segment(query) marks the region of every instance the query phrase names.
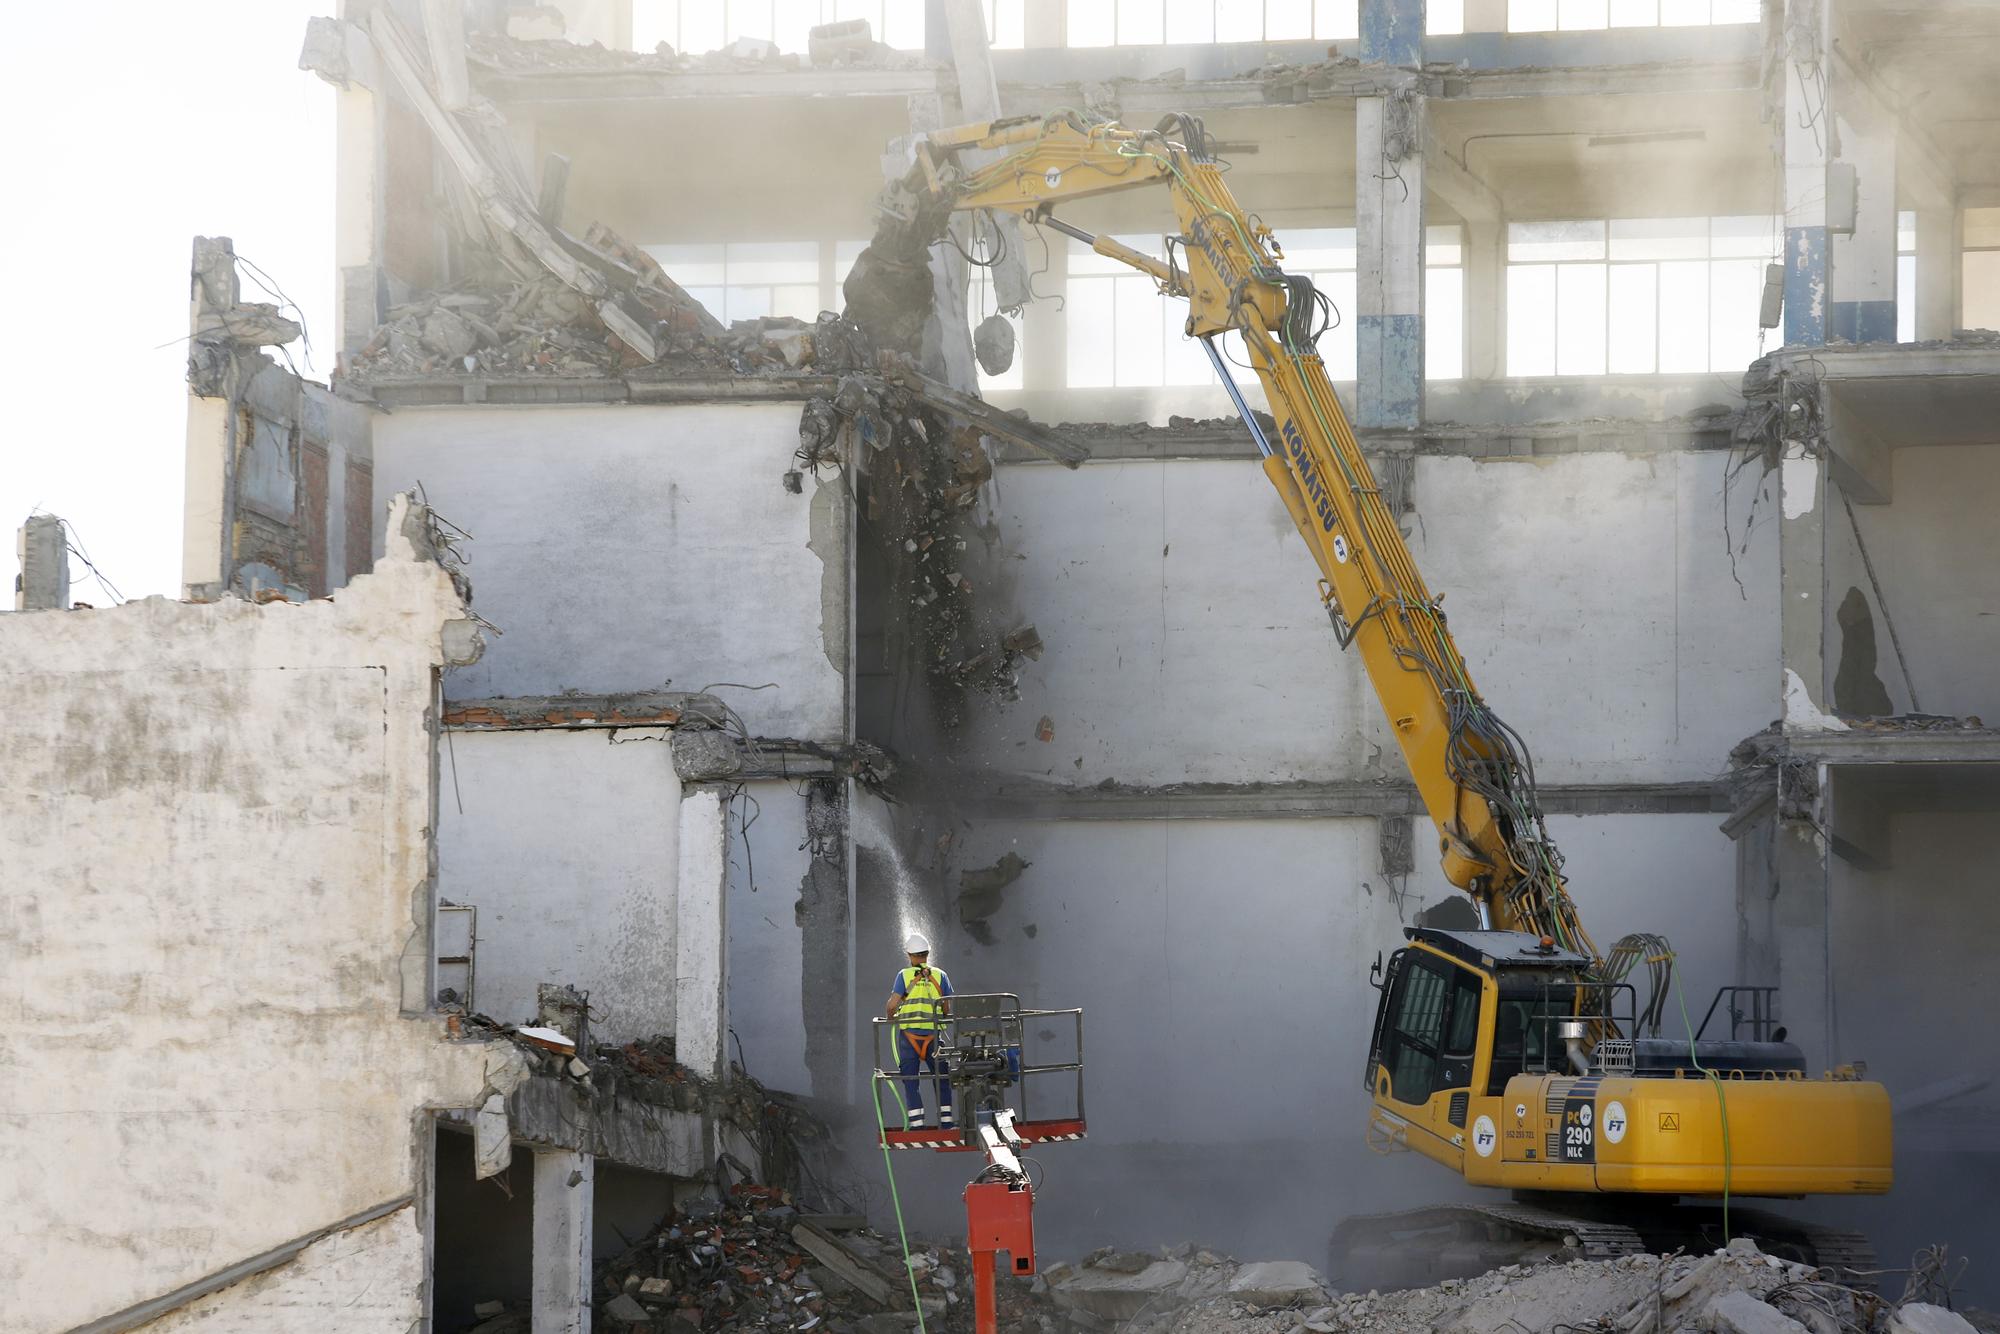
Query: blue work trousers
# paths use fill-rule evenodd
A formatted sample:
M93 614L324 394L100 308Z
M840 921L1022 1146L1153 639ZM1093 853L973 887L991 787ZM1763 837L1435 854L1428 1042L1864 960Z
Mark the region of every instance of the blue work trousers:
M949 1075L948 1067L933 1044L937 1035L934 1031L918 1031L898 1029L895 1040L907 1119L910 1123L921 1124L925 1115L925 1102L918 1074L924 1068L940 1076ZM940 1104L940 1124L950 1124L953 1114L952 1092L948 1080L940 1079L938 1083Z

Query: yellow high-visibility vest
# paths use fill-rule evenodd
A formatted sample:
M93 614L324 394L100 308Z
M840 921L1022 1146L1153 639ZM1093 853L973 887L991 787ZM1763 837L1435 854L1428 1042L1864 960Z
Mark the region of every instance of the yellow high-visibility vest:
M900 1028L922 1031L935 1030L941 1009L942 993L938 984L944 975L940 969L927 967L921 970L907 967L899 971L898 977L905 1001L899 1008L895 1023Z

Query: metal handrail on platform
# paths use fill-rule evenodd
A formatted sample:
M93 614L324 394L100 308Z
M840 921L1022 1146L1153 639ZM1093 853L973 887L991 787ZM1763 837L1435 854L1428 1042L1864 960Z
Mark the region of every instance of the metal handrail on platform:
M1012 1105L1022 1137L1032 1139L1036 1125L1055 1122L1074 1123L1080 1133L1085 1119L1082 1009L1023 1009L1017 993L973 993L946 997L951 1012L933 1020L938 1069L904 1077L893 1060L884 1061L884 1042L893 1054L896 1030L910 1026L883 1016L871 1020L874 1067L871 1088L879 1104L882 1088L888 1085L902 1108L899 1086L907 1077L923 1081L932 1100L941 1103L943 1087L950 1084L956 1102L963 1107L961 1134L975 1136L980 1113ZM1031 1103L1031 1089L1049 1082L1041 1077L1065 1073L1073 1075L1073 1115L1036 1116ZM1074 1060L1038 1061L1031 1059L1030 1035L1064 1018L1070 1021L1075 1053ZM1018 1099L1003 1104L998 1094L1018 1087Z

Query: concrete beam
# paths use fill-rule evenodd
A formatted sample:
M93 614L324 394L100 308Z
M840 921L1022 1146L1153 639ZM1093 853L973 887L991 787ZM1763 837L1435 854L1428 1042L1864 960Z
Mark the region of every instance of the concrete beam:
M1181 784L1162 787L1066 787L1023 780L1004 780L986 785L967 799L993 818L1069 820L1254 819L1319 819L1423 815L1425 811L1412 784L1392 783ZM1724 785L1710 782L1541 787L1544 812L1554 815L1717 813L1729 810Z
M506 1117L513 1141L536 1148L568 1150L597 1159L683 1179L697 1178L712 1165L710 1116L702 1107L667 1105L622 1091L603 1065L594 1070L589 1088L561 1074L537 1073L522 1082L506 1099ZM473 1112L441 1113L442 1118L458 1124L471 1124Z
M531 1279L531 1334L587 1334L591 1331L594 1178L595 1158L590 1154L558 1149L537 1149L534 1154L533 1173Z
M1427 125L1425 135L1426 186L1470 223L1495 223L1502 218L1505 209L1499 196L1486 181L1450 152L1431 127Z
M1731 448L1735 413L1679 422L1605 421L1552 422L1520 427L1483 427L1432 423L1415 431L1358 431L1363 450L1374 457L1394 453L1485 458L1532 458L1571 453L1654 454L1699 451L1724 451ZM1071 426L1070 434L1087 447L1089 463L1138 459L1257 459L1257 451L1239 422L1222 421L1193 427L1107 426L1097 429ZM996 454L998 464L1040 463L1040 457L1025 449L1007 445Z
M443 723L449 729L470 731L685 726L719 728L725 725L729 710L718 697L694 692L650 691L612 694L498 697L445 701Z

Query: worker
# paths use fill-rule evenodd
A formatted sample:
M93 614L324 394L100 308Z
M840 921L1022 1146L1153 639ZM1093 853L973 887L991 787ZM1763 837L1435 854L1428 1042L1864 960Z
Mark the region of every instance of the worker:
M896 1050L906 1111L905 1128L924 1128L927 1114L918 1073L922 1067L941 1077L950 1073L935 1045L939 1037L939 1021L950 1013L951 982L944 970L929 967L930 942L921 931L911 931L903 942L909 965L897 972L886 1006L886 1016L894 1022ZM947 1079L939 1079L939 1126L949 1129L955 1126L951 1087Z

